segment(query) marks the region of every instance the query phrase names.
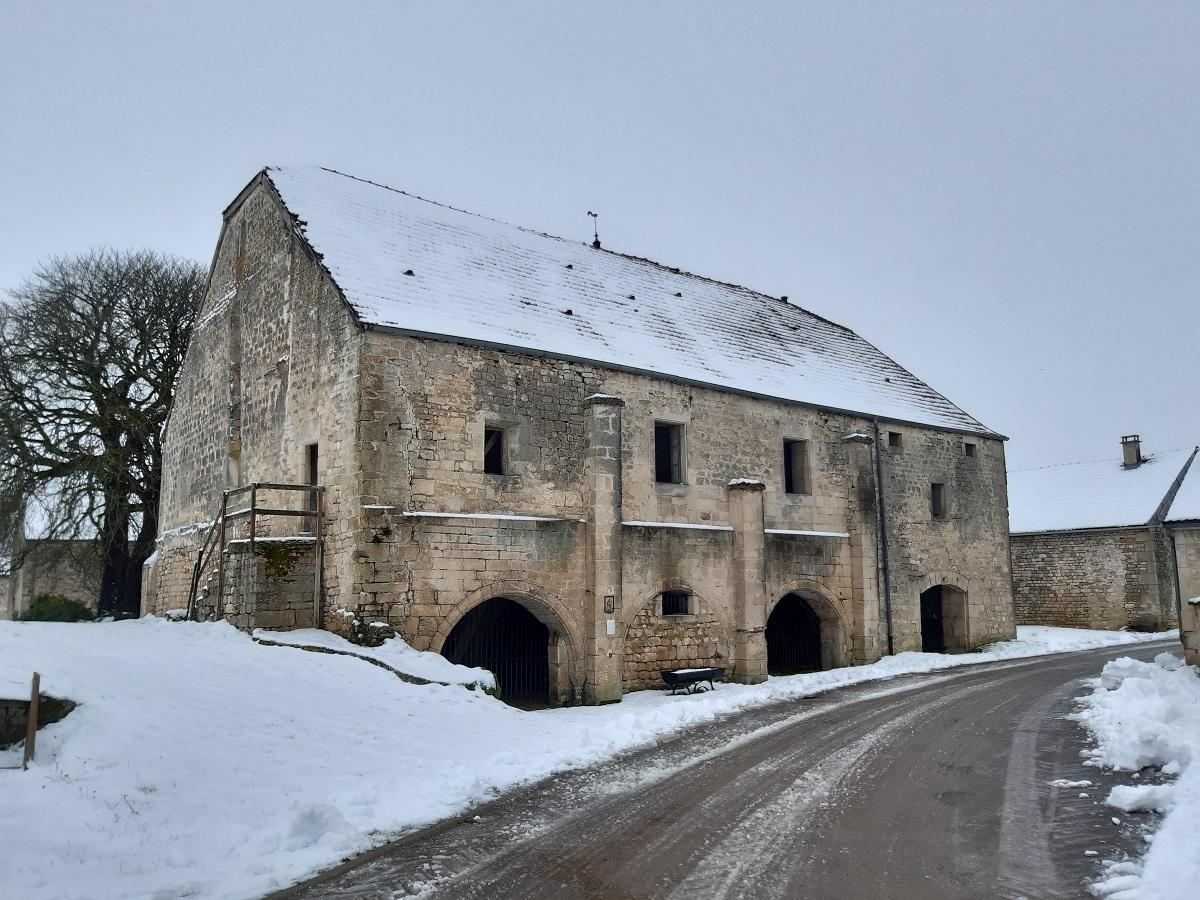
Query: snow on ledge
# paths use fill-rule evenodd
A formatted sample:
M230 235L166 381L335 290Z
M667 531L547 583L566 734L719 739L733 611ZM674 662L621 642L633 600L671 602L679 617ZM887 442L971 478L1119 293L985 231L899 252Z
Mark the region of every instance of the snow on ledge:
M404 510L399 514L405 517L428 518L442 518L480 520L518 521L537 522L583 522L583 519L516 514L490 513L462 513L427 511Z
M728 481L727 486L731 487L738 486L765 486L763 482L757 479L745 478L735 478Z
M845 539L849 538L849 534L844 532L840 532L809 530L801 530L770 528L764 528L764 534L796 536L820 538Z
M291 535L293 536L255 537L254 544L266 544L268 543L279 544L315 543L315 537L312 535ZM232 545L236 544L241 545L250 543L249 538L237 538L227 541L227 545Z
M254 639L278 645L300 648L316 648L344 655L375 660L405 676L436 684L493 687L495 683L495 676L487 670L455 664L438 653L414 649L398 635L390 638L375 648L355 644L338 635L322 629L306 628L287 631L256 629L251 633ZM386 622L370 622L367 627L388 627Z
M620 522L622 526L633 527L663 528L693 530L706 530L730 532L734 530L731 525L720 523L704 524L696 523L657 522L632 520Z

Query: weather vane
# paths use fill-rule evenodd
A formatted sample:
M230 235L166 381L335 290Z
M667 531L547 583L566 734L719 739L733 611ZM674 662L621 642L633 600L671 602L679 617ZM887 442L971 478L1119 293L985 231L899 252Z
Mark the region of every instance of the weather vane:
M598 214L592 211L588 211L588 215L593 218L594 238L592 246L597 249L601 249L601 243L598 236Z

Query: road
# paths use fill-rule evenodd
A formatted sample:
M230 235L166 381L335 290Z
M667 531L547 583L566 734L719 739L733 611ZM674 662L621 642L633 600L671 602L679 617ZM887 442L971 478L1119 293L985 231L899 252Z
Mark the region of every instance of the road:
M1083 679L1097 675L1106 660L1127 654L1146 659L1178 645L1158 643L983 665L862 685L739 714L583 771L566 773L500 797L465 816L412 834L276 896L282 898L392 898L410 895L456 898L875 898L1085 897L1085 883L1099 874L1101 859L1141 853L1146 817L1112 822L1114 811L1102 802L1115 778L1080 763L1086 735L1068 716ZM1091 786L1055 786L1055 782L1091 781Z

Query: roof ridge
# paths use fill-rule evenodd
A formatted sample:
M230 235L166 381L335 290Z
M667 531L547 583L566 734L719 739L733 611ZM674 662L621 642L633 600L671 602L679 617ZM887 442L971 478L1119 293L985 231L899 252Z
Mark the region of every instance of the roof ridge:
M1111 462L1118 467L1125 468L1119 460L1113 457L1105 457L1091 460L1079 460L1048 464L1043 466L1030 466L1018 469L1009 469L1009 475L1014 474L1075 466L1090 465L1106 462ZM1145 457L1142 463L1154 462L1171 454L1189 452L1196 448L1180 447L1155 452Z
M577 244L585 249L594 250L653 266L670 273L742 291L814 317L832 326L861 338L854 330L847 326L827 318L782 296L777 297L738 283L700 274L655 260L651 258L603 247L596 248L585 241L578 241L449 204L398 188L325 166L312 166L317 169L405 196L437 207L477 218L527 233L569 244ZM300 168L304 167L267 166L266 169Z

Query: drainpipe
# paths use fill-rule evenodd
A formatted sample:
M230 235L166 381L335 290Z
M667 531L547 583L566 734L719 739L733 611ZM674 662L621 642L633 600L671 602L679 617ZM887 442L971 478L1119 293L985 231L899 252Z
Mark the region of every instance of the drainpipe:
M1177 545L1174 530L1167 525L1166 532L1169 539L1173 574L1175 607L1177 616L1176 627L1182 630L1183 625L1182 606L1182 599Z
M879 527L879 542L882 566L884 602L888 656L894 654L893 624L891 598L890 565L885 499L880 446L880 432L877 420L873 419L873 448L875 472L876 495Z

